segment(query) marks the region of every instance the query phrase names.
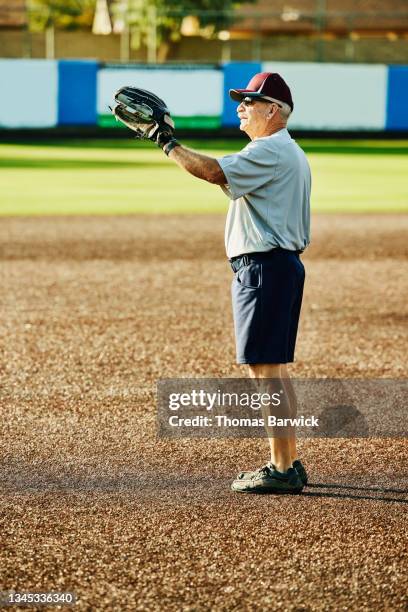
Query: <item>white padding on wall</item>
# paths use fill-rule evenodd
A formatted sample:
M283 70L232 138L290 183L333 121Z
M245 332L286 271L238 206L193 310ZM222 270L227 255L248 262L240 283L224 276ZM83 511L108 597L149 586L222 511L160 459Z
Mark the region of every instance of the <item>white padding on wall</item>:
M1 59L0 64L0 80L2 84L0 96L0 127L15 128L32 128L53 127L57 125L58 109L58 73L57 62L52 60L25 60Z
M381 65L365 65L268 62L262 64L262 71L278 72L287 82L291 89L294 102L294 111L289 123L289 127L300 129L373 129L384 130L386 122L387 66Z
M175 116L217 116L222 114L223 96L223 74L221 70L209 69L135 69L108 68L99 70L98 78L97 111L100 116L109 113L108 105L112 105L114 92L122 86L129 85L149 90L155 93L165 101L171 113Z

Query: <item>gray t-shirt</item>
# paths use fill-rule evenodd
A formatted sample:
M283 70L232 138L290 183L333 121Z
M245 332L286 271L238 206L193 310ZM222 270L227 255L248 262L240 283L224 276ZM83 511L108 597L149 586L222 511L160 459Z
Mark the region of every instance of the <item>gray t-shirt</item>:
M311 177L309 165L303 151L291 137L286 128L268 136L253 140L240 153L223 156L218 161L225 174L228 184L221 189L231 198L226 222L225 233L226 252L229 258L247 253L268 251L278 247L290 250L304 250L310 241L310 205Z

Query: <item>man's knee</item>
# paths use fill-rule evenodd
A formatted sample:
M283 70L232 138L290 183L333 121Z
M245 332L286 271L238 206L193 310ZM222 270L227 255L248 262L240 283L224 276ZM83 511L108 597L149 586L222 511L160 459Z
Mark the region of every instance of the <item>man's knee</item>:
M282 364L250 364L249 367L249 374L251 378L281 378L282 374Z

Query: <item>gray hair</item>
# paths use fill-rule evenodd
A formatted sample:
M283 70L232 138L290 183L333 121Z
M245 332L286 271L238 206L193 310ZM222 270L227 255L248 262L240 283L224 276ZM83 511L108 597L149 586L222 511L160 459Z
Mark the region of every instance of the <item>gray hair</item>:
M288 120L290 116L292 111L290 107L287 103L281 102L280 101L279 113L282 119L283 119L286 121Z
M280 117L285 121L288 121L292 111L291 107L286 103L282 101L268 96L264 96L264 100L266 100L270 102L274 102L278 105L278 109Z

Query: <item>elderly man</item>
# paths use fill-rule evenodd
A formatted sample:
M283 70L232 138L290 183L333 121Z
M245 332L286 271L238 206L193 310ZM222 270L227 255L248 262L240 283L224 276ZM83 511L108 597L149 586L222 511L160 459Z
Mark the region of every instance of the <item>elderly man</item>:
M293 361L304 282L304 268L299 256L309 243L311 175L305 154L288 133L286 125L293 108L292 96L288 86L279 74L263 72L254 76L245 89L230 89L230 97L239 103L237 111L241 128L252 141L239 153L216 159L198 153L179 144L174 138L164 143L163 149L171 159L194 176L220 186L230 199L225 234L226 251L234 273L232 295L237 357L238 364L247 364L251 378L277 381L284 393L282 410L289 416L296 414L296 400L287 369L287 364ZM297 457L294 431L286 431L285 435L270 434L271 461L253 472L241 472L231 486L234 491L245 492L299 493L307 482L306 471Z

